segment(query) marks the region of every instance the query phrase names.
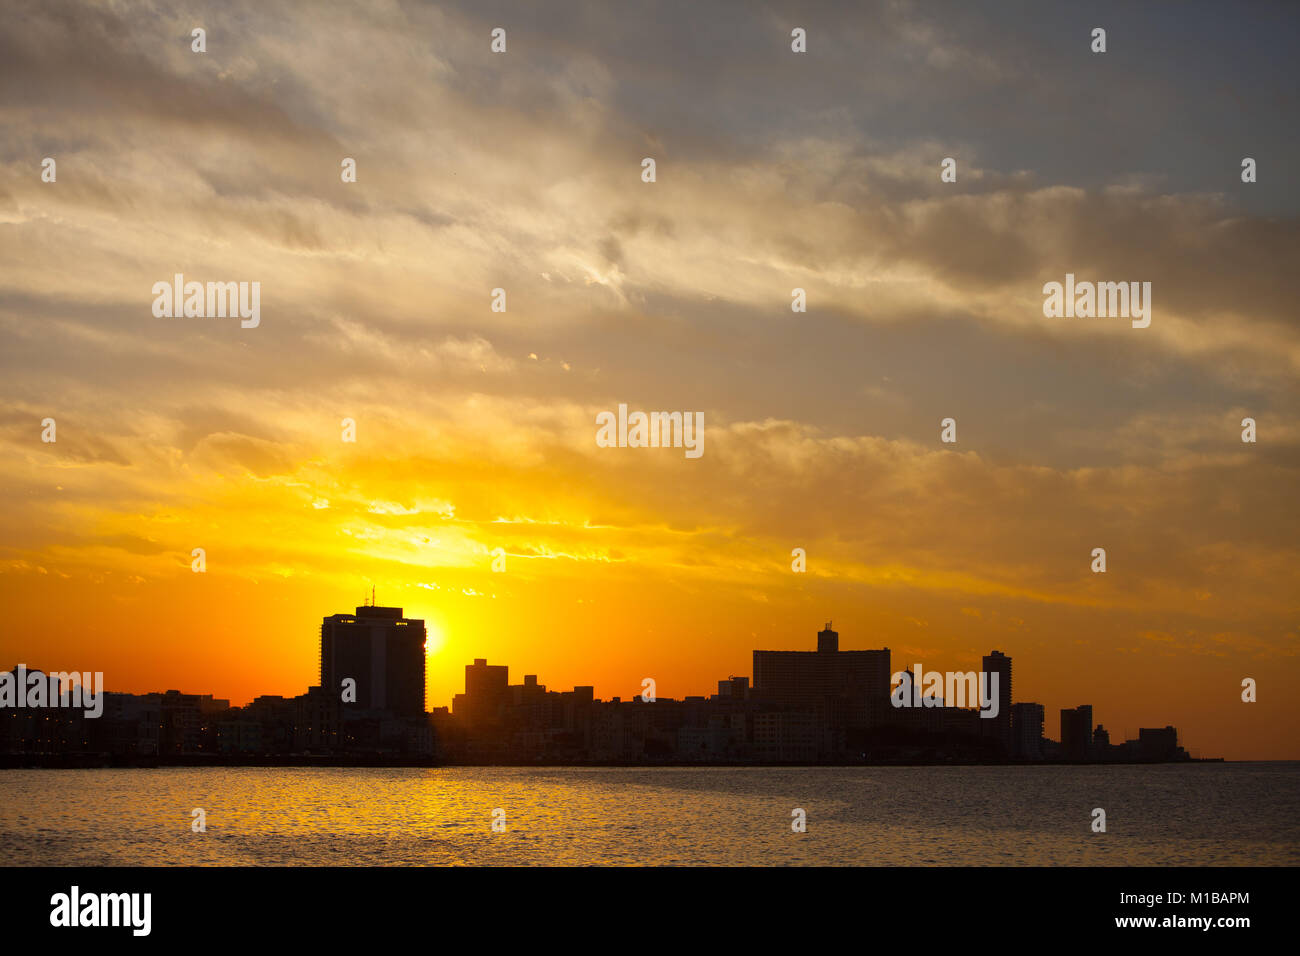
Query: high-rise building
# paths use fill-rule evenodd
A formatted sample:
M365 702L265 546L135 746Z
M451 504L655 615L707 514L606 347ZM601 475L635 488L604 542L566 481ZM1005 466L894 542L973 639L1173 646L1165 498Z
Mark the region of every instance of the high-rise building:
M1061 709L1060 714L1061 755L1068 760L1085 760L1091 757L1093 730L1091 705L1082 705L1073 709Z
M1014 744L1012 729L1012 658L994 649L990 654L983 657L982 662L983 672L990 675L997 673L998 677L997 697L998 701L998 712L996 717L991 719L995 736L1001 744L1004 753L1010 756L1013 752ZM988 681L991 690L993 677L989 676Z
M425 653L426 629L423 620L405 619L401 608L365 606L355 608L355 614L337 614L324 618L321 628L321 686L325 693L341 695L343 680L350 678L356 681L356 701L354 706L360 709L388 711L398 716L422 717L425 705Z
M465 666L465 693L453 697L453 714L465 720L467 725L474 726L501 721L510 702L511 696L508 680L508 665L488 665L487 659L475 659L473 664ZM531 676L534 686L537 677ZM526 676L525 687L529 683Z
M767 701L799 708L823 709L833 723L854 727L867 727L880 725L889 711L891 660L889 649L846 651L838 650L838 634L828 625L818 635L818 649L814 651L753 651L754 683L753 696Z
M1042 755L1042 742L1045 726L1045 710L1043 704L1028 702L1012 703L1011 712L1012 717L1011 726L1013 742L1012 755L1026 759L1040 759Z

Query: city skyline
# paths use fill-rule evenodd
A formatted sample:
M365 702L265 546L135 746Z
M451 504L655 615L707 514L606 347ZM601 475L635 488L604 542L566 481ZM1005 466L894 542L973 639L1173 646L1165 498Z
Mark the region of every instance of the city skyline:
M601 698L592 685L574 684L571 691L557 693L597 704L658 703L671 704L755 698L768 712L820 713L824 732L831 727L866 729L905 726L928 733L969 734L998 741L994 758L1099 760L1109 746L1109 731L1092 721L1092 704L1060 709L1059 742L1049 737L1044 715L1054 709L1040 702L1017 700L1013 693L1013 657L995 649L981 658L984 672L996 672L1002 679L990 693L998 708L982 714L988 700L946 702L942 684L933 692L928 681L913 684L913 669L905 664L892 665L890 647L852 650L839 648L839 634L828 621L817 636L815 649L752 650L753 674L716 680L716 694L672 696L660 694L653 678L643 679L636 693ZM321 705L339 708L325 722L334 726L346 710L360 714L381 713L408 720L440 716L459 719L458 734L478 724L496 728L504 716L484 712L485 700L506 708L509 694L547 693L537 676L525 674L522 684L509 685L509 664L490 665L485 657L464 666L464 690L444 706L413 708L425 688L425 631L422 620L406 617L404 609L367 603L349 612L325 616L320 627L319 682L294 698L265 693L242 705L211 692L195 694L175 689L132 695L100 685L98 694L167 700L193 699L204 714L243 710L250 713L297 702L318 716L300 719L320 721ZM888 703L894 696L895 678L906 678L907 708L921 708L922 698L933 696L938 703L924 705L925 714L892 713ZM11 669L22 683L24 674L56 674L21 662ZM1161 729L1141 728L1132 738L1126 729L1121 738L1134 744ZM958 732L952 720L965 715L976 717ZM1179 744L1173 727L1166 724L1170 750ZM436 720L430 753L438 750ZM1059 746L1059 752L1045 753L1043 747ZM1187 748L1194 759L1200 748Z

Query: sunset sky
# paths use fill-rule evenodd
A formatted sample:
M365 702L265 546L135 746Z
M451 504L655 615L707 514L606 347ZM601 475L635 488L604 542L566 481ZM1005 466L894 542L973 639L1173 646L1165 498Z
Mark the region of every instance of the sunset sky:
M377 598L429 623L428 706L447 706L476 656L559 690L594 683L597 696L632 696L652 676L662 697L712 693L720 677L751 674L751 649L815 649L815 631L832 618L844 649L891 647L894 665L967 670L994 647L1014 657L1014 698L1044 703L1053 739L1059 709L1089 702L1115 742L1171 722L1194 755L1300 759L1300 326L1300 247L1294 7L1205 5L879 4L720 4L292 3L106 3L6 2L0 41L0 665L103 672L110 690L294 696L316 682L320 618ZM179 272L188 280L261 282L261 326L244 330L236 318L155 318L151 286ZM1069 272L1084 280L1152 282L1153 320L1044 318L1042 285ZM595 416L618 408L704 412L704 451L597 447ZM791 28L807 29L807 54L790 52ZM1258 183L1241 183L1242 157L1258 161ZM1258 704L1240 702L1244 677L1258 680ZM957 444L939 441L944 417L957 419ZM357 159L357 183L340 182L342 158ZM808 313L791 313L792 288L807 290ZM1107 28L1108 52L1089 51L1095 26ZM1094 547L1106 548L1108 573L1090 573ZM489 51L492 28L507 30L507 53ZM939 181L944 157L957 159L957 183ZM1245 416L1258 421L1258 443L1240 441ZM191 53L192 28L207 30L207 53ZM207 573L191 572L191 549L206 549ZM791 571L791 549L807 550L807 573ZM42 158L57 160L57 182L41 182ZM642 158L656 159L657 182L641 182ZM341 441L341 419L356 419L357 442ZM40 441L45 417L57 420L57 443ZM507 312L489 309L495 287L507 289Z

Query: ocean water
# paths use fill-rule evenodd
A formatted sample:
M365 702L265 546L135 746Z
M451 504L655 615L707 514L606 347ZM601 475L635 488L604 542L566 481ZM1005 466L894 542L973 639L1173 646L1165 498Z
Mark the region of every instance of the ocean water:
M1067 767L712 768L445 768L431 769L269 768L35 770L0 770L0 865L1169 865L1300 865L1300 763L1238 764ZM192 809L206 811L206 833L191 832ZM1094 807L1106 810L1106 833L1091 832ZM794 833L791 824L796 807L806 812L807 832ZM505 832L492 832L493 810L504 810Z

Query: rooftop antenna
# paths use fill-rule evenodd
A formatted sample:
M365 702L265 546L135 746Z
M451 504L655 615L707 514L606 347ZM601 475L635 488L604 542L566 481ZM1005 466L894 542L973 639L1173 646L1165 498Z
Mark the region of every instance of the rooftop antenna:
M371 606L374 607L376 606L375 591L374 585L372 584Z

